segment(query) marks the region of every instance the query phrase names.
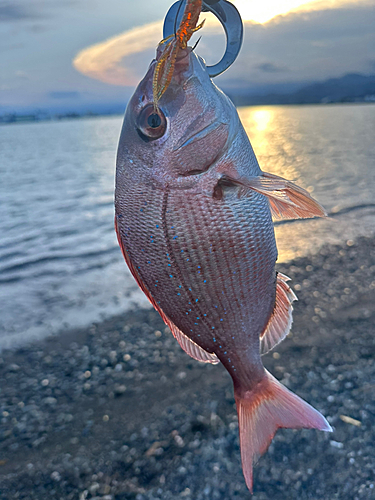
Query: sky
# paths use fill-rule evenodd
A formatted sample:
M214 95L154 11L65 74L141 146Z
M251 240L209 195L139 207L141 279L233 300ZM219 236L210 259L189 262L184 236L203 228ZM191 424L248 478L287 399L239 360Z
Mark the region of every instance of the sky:
M0 112L28 110L76 110L109 111L127 101L137 83L142 77L155 53L155 47L162 37L162 19L173 1L162 0L0 0ZM225 89L262 93L287 89L294 85L336 77L352 72L375 74L375 0L317 0L310 2L299 0L233 0L245 20L245 37L241 54L236 63L225 73L217 78L217 84ZM221 28L210 14L203 14L207 20L197 52L211 64L219 59L224 48L224 36Z

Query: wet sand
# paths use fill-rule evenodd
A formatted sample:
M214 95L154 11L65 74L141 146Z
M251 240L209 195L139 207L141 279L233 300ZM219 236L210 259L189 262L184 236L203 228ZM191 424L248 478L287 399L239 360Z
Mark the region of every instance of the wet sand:
M70 331L14 352L3 352L0 356L0 495L1 500L26 499L168 500L177 499L251 499L241 473L237 420L230 377L221 366L204 365L189 358L180 348L155 311L138 310L80 330ZM362 238L336 246L326 246L318 254L278 267L289 276L300 301L296 303L292 333L276 350L263 357L265 367L287 386L322 412L334 428L333 434L309 430L279 430L271 446L255 468L253 498L258 500L313 499L375 499L375 326L375 239Z

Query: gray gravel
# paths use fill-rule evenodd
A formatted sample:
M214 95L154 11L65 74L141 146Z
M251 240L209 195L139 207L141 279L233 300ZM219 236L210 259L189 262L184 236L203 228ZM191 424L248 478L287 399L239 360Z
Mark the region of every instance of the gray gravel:
M2 352L0 360L0 500L16 499L139 500L164 499L250 499L241 473L237 419L230 377L221 366L207 366L191 360L181 349L154 311L138 310L82 330L72 331L14 352ZM269 450L255 468L253 499L375 499L375 397L374 327L375 309L375 240L363 238L356 242L324 247L319 254L279 267L293 279L292 285L299 297L295 310L293 332L275 351L264 357L265 366L286 385L325 414L334 429L333 435L310 430L279 430Z

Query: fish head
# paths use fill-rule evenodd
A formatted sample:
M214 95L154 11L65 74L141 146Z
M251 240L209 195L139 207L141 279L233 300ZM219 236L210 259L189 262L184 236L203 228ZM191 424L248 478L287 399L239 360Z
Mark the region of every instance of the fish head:
M189 176L194 183L200 175L206 173L226 150L233 125L233 119L237 114L231 102L214 84L208 74L205 63L190 47L180 50L174 68L172 80L167 89L155 106L153 95L153 81L157 60L152 61L147 73L136 89L127 107L119 146L117 168L118 176L131 174L136 178L171 185Z

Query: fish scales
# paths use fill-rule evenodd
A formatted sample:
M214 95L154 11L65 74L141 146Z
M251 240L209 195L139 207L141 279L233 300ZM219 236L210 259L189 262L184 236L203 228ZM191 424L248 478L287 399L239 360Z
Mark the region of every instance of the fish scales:
M325 216L324 209L303 189L280 177L262 172L234 106L209 78L204 61L189 48L177 49L171 81L154 103L153 77L158 61L153 61L145 77L140 83L127 107L119 145L117 162L115 204L117 234L126 262L139 285L169 327L183 349L196 360L213 363L221 361L232 377L238 414L242 465L247 486L252 490L252 464L267 448L278 428L313 428L330 431L330 426L320 413L283 386L262 366L261 355L274 347L288 334L292 320L292 303L296 297L287 283L288 278L275 272L277 253L271 214L286 218ZM164 57L159 49L157 58Z
M273 229L267 201L263 195L251 192L241 201L234 192L227 197L225 203L211 199L196 196L189 198L179 190L161 191L144 187L137 187L140 196L134 194L134 186L130 184L118 201L119 211L127 216L118 218L118 225L127 251L144 284L165 315L173 321L178 328L209 352L214 352L221 345L217 355L224 363L228 364L223 353L247 348L252 336L258 343L259 331L263 330L274 304L276 247L273 236ZM226 331L232 332L230 338L226 338ZM128 203L136 198L137 203Z

